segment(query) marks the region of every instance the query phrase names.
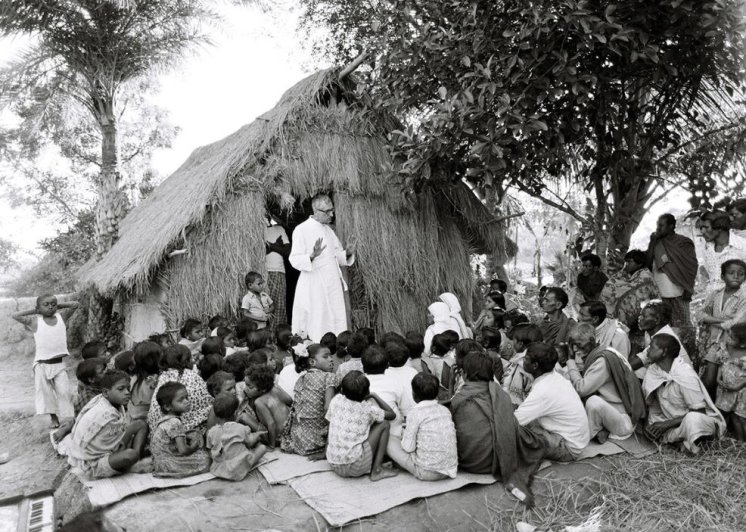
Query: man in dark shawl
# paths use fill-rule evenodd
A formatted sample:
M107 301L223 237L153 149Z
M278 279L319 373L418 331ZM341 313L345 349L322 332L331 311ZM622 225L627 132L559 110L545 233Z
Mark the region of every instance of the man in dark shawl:
M528 428L520 426L513 415L513 408L509 397L494 380L493 361L486 353L473 352L466 356L462 365L465 382L451 400L450 407L456 428L459 468L468 472L480 474L492 474L503 482L508 490L520 498L525 495L524 502L530 508L534 502L530 488L531 478L540 465L545 451L543 441Z
M591 438L595 436L600 443L604 443L609 436L615 439L625 439L633 433L637 423L646 417L645 401L639 379L635 375L626 357L612 347L600 345L595 337L595 328L590 323L580 323L570 332L570 344L572 352L583 360L585 370L581 373L574 358L566 359L560 354L559 362L562 367L566 365L571 383L585 403Z
M578 289L584 296L586 301L598 300L603 289L608 280L607 275L601 270L602 262L600 257L592 253L587 253L581 257L582 270L577 277L577 285Z
M562 288L556 287L549 287L541 301L542 308L545 313L544 318L537 323L541 330L545 344L554 345L567 342L570 330L575 325L576 321L568 317L563 311L569 301L568 295Z
M647 251L648 263L659 291L663 300L671 305L673 312L671 326L687 329L692 327L689 305L693 294L695 281L698 269L698 263L694 244L691 239L675 233L676 221L672 214L664 214L657 220L657 230L651 234L649 247Z

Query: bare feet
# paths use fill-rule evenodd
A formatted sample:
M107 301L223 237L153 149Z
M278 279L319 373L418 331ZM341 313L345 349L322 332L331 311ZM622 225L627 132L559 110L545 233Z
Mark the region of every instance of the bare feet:
M55 429L60 427L60 425L58 417L56 414L50 414L51 422L50 426Z
M381 480L387 478L394 477L398 475L398 470L389 468L382 467L376 471L372 471L370 475L370 481L376 481Z
M609 436L609 431L602 429L597 433L596 438L598 442L598 443L603 444L608 440Z
M326 458L325 453L325 451L320 451L307 456L308 460L313 461L317 461L322 460Z
M260 442L263 437L267 434L267 431L259 431L257 432L252 432L247 438L247 443L250 445L248 446L253 448L256 444Z

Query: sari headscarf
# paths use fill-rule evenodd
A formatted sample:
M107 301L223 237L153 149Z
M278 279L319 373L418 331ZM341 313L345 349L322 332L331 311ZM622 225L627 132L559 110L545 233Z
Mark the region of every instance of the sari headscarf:
M434 323L429 326L425 332L424 337L425 354L429 354L433 337L437 334L440 334L448 330L452 330L458 333L460 338L462 337L458 323L450 314L450 310L447 304L442 302L434 302L427 309L433 317Z
M461 338L467 338L469 339L474 338L472 332L465 323L461 314L462 309L457 297L453 293L446 292L439 296L440 301L444 302L448 307L450 312L449 313L450 317L454 319L458 324L459 329L457 330L460 334Z

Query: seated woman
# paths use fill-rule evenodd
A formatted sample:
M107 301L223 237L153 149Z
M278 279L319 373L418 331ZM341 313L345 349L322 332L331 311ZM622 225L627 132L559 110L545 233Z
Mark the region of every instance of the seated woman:
M532 497L529 487L531 477L538 467L544 455L543 442L529 429L519 426L513 415L513 408L509 397L494 380L493 360L486 353L471 353L465 357L462 366L464 377L464 384L454 396L450 405L456 432L459 468L467 472L482 474L492 474L503 481L508 489L517 488L527 497L526 504L530 506Z

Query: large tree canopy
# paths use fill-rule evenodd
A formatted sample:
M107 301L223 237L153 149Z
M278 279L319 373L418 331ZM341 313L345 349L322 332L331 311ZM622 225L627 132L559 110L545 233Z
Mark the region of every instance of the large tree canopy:
M625 248L656 188L667 182L691 183L710 190L713 179L738 175L745 128L743 106L738 100L743 91L744 35L742 0L685 1L521 0L484 1L466 0L383 0L379 2L352 0L305 0L307 25L325 25L330 31L328 39L319 44L323 51L342 62L368 51L370 88L379 104L395 112L408 126L391 137L392 149L403 162L400 172L407 185L415 189L441 180L466 179L480 189L502 193L509 185L524 190L594 225L600 254L610 248ZM592 221L546 193L544 182L549 179L563 179L586 187L596 206Z

